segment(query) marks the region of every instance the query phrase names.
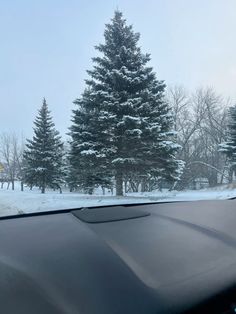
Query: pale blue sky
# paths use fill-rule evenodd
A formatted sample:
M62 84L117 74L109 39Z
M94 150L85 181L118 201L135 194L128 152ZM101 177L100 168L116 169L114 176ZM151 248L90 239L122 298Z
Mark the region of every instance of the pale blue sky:
M103 40L104 24L108 22L113 15L115 9L119 8L124 14L128 22L134 26L134 30L141 33L140 44L145 52L151 53L152 60L150 64L154 67L159 79L164 79L168 85L180 84L189 89L194 89L201 86L213 86L219 92L236 100L236 43L235 39L236 25L236 0L230 0L53 0L0 0L0 131L11 131L22 132L27 136L31 135L32 122L44 96L46 98L52 112L56 126L63 135L70 124L71 109L75 107L71 102L79 96L83 89L87 69L91 68L91 59L96 53L93 47Z

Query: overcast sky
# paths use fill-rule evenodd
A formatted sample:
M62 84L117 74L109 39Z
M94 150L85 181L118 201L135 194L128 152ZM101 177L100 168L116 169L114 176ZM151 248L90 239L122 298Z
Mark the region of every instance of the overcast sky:
M164 79L168 85L180 84L191 90L203 86L213 86L217 92L236 100L236 42L235 38L236 24L236 0L231 0L53 0L0 0L0 131L10 131L23 132L27 137L32 135L32 122L45 96L52 112L57 129L64 135L70 123L71 110L74 106L72 103L75 98L79 97L84 87L84 80L86 76L86 69L91 68L91 59L96 53L93 46L103 41L104 24L108 22L117 8L123 12L129 24L133 24L134 30L141 33L140 44L144 52L151 53L152 59L150 63L154 68L159 79Z

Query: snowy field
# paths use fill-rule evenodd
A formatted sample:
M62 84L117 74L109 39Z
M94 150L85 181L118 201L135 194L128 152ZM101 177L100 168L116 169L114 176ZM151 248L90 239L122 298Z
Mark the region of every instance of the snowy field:
M103 196L99 195L88 195L76 193L64 192L60 194L57 192L49 191L45 194L41 194L38 189L31 191L26 189L24 192L21 192L19 187L17 184L15 191L4 189L0 189L0 216L25 213L62 209L77 208L91 206L98 206L114 204L139 203L165 201L175 201L209 199L223 199L232 197L236 197L236 189L226 189L226 187L220 187L213 189L194 191L183 191L179 192L175 191L169 192L170 191L158 192L160 191L149 193L133 193L123 197L119 197L108 195Z

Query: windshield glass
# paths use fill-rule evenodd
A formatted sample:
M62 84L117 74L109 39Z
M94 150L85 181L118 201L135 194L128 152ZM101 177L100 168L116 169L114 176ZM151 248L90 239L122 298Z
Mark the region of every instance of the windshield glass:
M115 204L212 199L221 199L236 197L236 111L235 98L236 62L234 34L236 27L235 11L236 2L232 0L226 1L143 1L33 1L0 1L1 56L0 175L0 216L33 212Z

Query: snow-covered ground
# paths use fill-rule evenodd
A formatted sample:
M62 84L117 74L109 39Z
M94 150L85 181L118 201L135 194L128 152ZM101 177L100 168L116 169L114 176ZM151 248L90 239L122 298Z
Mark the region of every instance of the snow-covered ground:
M15 191L3 189L0 189L0 216L41 211L55 210L60 209L77 208L91 206L98 206L114 204L137 203L165 201L175 201L209 199L223 199L232 197L236 197L236 189L230 189L225 187L221 187L213 189L193 191L183 191L179 192L175 191L169 192L170 191L145 193L133 193L123 197L119 197L108 195L103 196L99 195L88 195L76 193L64 192L60 194L57 192L49 191L45 194L41 194L39 190L36 189L31 191L26 189L24 192L21 192L19 187L17 184Z

